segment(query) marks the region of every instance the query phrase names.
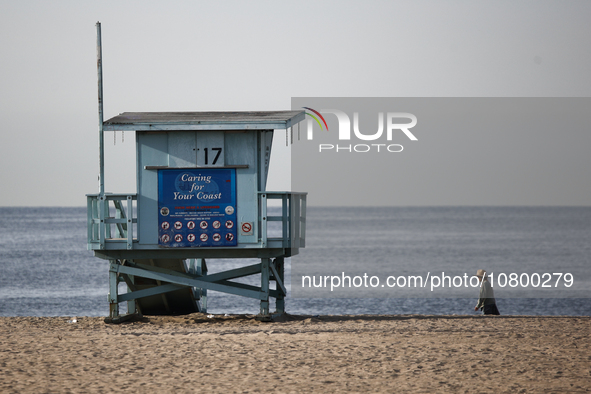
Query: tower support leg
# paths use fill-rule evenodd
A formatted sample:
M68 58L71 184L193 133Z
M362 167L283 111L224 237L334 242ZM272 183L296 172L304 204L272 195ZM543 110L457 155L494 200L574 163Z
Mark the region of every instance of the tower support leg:
M136 306L136 299L127 301L127 313L130 314L134 314L138 312ZM129 281L133 284L135 283L135 277L130 275L129 277ZM128 292L131 292L135 289L129 286L128 284Z
M283 314L285 311L285 296L280 290L280 286L276 286L279 293L276 298L276 312L279 314ZM279 278L278 279L282 282L280 283L285 283L284 278L284 257L279 257L274 260L276 270L278 274Z
M206 261L204 258L198 258L194 259L189 259L189 264L188 273L199 276L206 276L208 271ZM193 291L198 303L199 312L203 313L207 313L207 289L203 288L193 287Z
M269 276L270 267L269 269L270 262L270 258L261 258L261 292L266 293L266 298L260 301L260 314L262 318L270 316L269 313Z
M116 260L110 260L109 283L109 318L115 318L119 316L118 291L118 283L117 264Z
M208 271L206 261L204 258L195 259L196 263L195 274L202 276L206 276ZM199 288L198 290L200 293L199 297L201 301L201 312L206 314L207 310L207 289Z

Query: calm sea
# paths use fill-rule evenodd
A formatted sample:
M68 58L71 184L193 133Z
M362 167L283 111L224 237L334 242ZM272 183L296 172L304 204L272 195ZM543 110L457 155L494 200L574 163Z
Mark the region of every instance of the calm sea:
M450 297L453 293L444 292L418 298L410 293L391 293L374 289L346 289L336 293L325 289L301 289L301 275L368 274L385 278L389 275L405 275L444 272L456 275L465 272L472 274L479 268L506 272L535 273L572 272L577 290L576 297L572 297L569 289L550 289L540 297L511 296L510 288L496 289L497 303L502 314L534 315L591 315L590 297L591 259L591 207L464 207L442 208L308 208L307 248L285 268L289 275L293 269L294 286L288 286L299 298L287 297L286 308L290 314L472 314L479 289L468 289L473 296ZM108 262L94 257L86 248L86 208L0 208L0 316L107 316ZM208 299L209 313L259 313L257 301L210 291ZM245 262L235 260L211 261L207 263L211 272L239 266Z

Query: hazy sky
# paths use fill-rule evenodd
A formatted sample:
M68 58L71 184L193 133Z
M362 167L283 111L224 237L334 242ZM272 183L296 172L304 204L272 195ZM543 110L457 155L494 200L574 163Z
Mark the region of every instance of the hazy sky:
M111 1L89 2L59 1L0 1L0 191L0 206L85 206L85 194L98 192L98 155L96 61L96 21L102 22L104 78L105 119L127 111L289 110L291 97L337 96L400 97L514 96L583 97L591 96L591 48L590 1L297 1L200 2L196 1ZM132 133L118 134L115 146L112 133L106 133L107 162L106 191L135 192L135 153ZM272 156L268 189L284 190L289 188L289 156L284 133L278 133ZM432 205L464 203L463 197L449 192L444 201L434 197L423 202ZM569 204L576 200L568 196L551 204ZM532 198L525 193L516 203L527 204Z

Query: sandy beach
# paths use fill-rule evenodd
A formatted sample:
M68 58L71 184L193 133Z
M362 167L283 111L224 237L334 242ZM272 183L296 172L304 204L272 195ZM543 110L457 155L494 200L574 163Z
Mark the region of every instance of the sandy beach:
M147 392L421 392L561 393L591 391L591 317L449 316L287 316L279 321L266 323L247 315L206 317L203 313L177 317L146 317L141 320L117 325L104 323L103 318L78 317L76 324L63 317L0 317L0 393Z

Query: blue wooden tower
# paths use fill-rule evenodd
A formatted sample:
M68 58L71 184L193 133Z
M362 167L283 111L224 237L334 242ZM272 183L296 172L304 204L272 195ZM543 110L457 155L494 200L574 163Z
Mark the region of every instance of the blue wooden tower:
M270 296L276 300L276 314L285 312L284 258L295 255L305 244L306 193L266 191L266 184L274 129L289 129L304 119L304 111L230 112L175 112L123 113L103 122L101 31L97 22L97 45L99 88L99 122L100 180L99 193L87 195L88 223L88 247L98 257L109 261L109 322L119 322L134 314L182 314L207 311L207 289L260 300L260 318L266 320L272 317L269 307ZM137 194L106 193L104 189L104 131L135 131ZM207 266L222 258L245 259L260 259L258 263L208 275ZM233 280L252 275L260 275L260 286L247 285ZM280 210L273 216L268 208L269 200L280 200ZM127 301L127 315L120 314L118 305ZM120 282L126 282L128 292L119 294ZM270 222L275 222L276 233L272 235Z

